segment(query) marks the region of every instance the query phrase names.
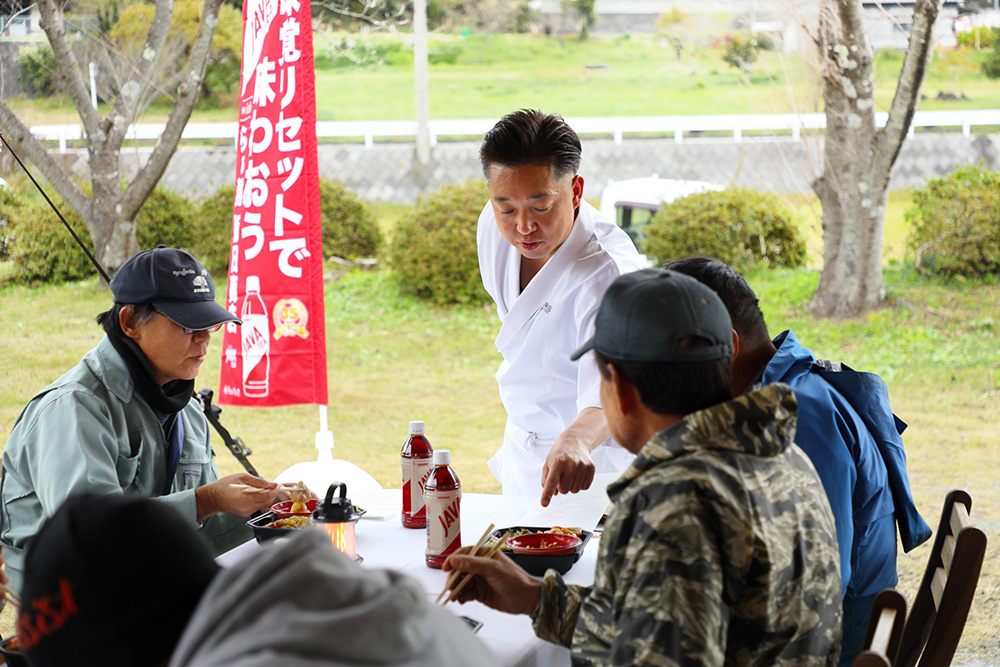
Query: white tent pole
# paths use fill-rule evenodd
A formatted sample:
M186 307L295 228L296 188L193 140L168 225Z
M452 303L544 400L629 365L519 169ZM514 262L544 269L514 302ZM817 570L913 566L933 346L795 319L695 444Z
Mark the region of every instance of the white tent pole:
M317 461L333 461L332 450L334 446L334 439L333 434L328 427L327 405L319 405L319 411L320 427L315 436L315 446L318 451L317 456Z

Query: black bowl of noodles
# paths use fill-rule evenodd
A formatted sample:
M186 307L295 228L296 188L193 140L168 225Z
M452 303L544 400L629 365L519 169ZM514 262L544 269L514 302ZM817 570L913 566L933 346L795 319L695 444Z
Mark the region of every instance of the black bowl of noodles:
M513 526L496 530L491 533L491 543L501 538L506 532L510 530L510 538L533 533L546 533L550 532L577 535L581 541L570 553L557 555L539 554L515 553L505 546L501 551L528 573L534 576L543 576L548 569L553 569L562 574L566 574L580 558L589 541L593 532L575 528L525 526Z

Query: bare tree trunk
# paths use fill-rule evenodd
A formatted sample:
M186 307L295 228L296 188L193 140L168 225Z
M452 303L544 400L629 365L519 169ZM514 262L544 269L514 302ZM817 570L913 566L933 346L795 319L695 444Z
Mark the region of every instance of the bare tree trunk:
M882 255L886 198L891 172L916 110L921 85L933 52L932 29L943 0L916 0L910 39L885 128L877 129L875 122L873 52L864 26L861 2L857 0L823 0L817 41L823 63L823 91L827 119L824 152L824 173L812 184L823 208L824 269L810 308L818 316L839 318L853 316L877 306L883 298Z
M87 195L7 106L0 101L0 120L12 139L20 144L28 158L52 185L62 198L84 221L94 241L94 255L111 276L130 257L139 251L134 221L137 213L157 184L177 146L197 100L209 55L211 42L217 24L221 0L205 0L201 24L190 49L190 53L168 122L149 159L124 191L120 171L120 152L129 127L134 123L149 97L146 93L153 74L163 63L173 8L173 0L156 0L156 9L140 58L131 64L128 78L121 87L108 115L102 119L94 108L79 65L70 46L61 12L54 0L39 0L40 20L55 55L60 80L77 109L86 136L91 193Z

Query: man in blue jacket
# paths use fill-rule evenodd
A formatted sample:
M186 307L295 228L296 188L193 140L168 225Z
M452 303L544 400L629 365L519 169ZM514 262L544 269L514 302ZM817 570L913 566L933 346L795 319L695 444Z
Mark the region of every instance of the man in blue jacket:
M891 412L886 384L875 374L859 373L842 364L817 360L809 349L802 347L793 332L787 330L771 341L756 295L741 276L726 264L703 256L670 262L665 268L692 276L717 292L729 311L734 330L733 386L737 396L754 387L780 381L793 387L800 409L795 441L814 462L833 510L840 549L844 601L842 665L850 665L862 648L868 617L877 591L897 585L896 525L905 551L913 549L931 536L931 530L916 509L910 491L901 434L906 425Z

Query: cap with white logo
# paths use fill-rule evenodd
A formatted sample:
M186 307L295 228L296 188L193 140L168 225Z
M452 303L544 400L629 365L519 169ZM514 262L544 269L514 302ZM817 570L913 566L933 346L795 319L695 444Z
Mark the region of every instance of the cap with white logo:
M160 245L155 249L139 253L124 263L110 283L114 301L123 304L150 304L167 317L181 326L192 329L204 329L228 322L242 323L238 318L216 302L214 284L210 274L193 256L181 250Z

